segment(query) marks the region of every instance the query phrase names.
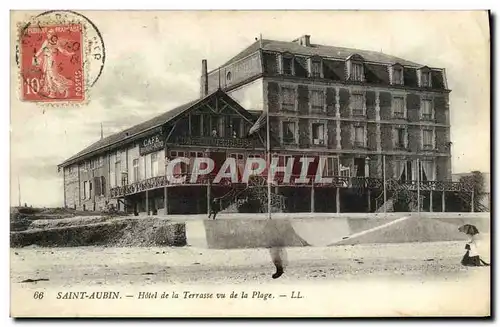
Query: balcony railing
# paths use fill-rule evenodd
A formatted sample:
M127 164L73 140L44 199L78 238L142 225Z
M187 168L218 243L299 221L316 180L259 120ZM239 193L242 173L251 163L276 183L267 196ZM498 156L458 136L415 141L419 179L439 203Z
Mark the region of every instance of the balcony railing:
M421 120L424 121L432 121L432 114L423 114L425 113L421 114Z
M240 148L253 148L263 146L255 140L244 138L232 138L210 137L202 137L184 136L180 136L172 139L167 143L172 143L178 145L204 146L215 147Z
M292 175L288 183L285 183L283 174L278 174L273 178L272 186L287 186L310 185L314 183L315 187L357 188L374 189L383 189L384 180L380 178L368 177L332 176L323 176L323 179L331 179L321 183L315 183L315 175L308 176L309 180L307 184L297 181L300 175ZM149 190L158 189L167 186L172 186L205 185L213 182L216 174L198 176L194 182L191 181L192 174L182 174L173 177L185 177L184 181L169 181L166 176L160 176L154 177L128 185L115 187L110 190L110 196L113 198L122 197ZM420 191L441 191L464 192L472 192L471 186L462 182L440 181L404 181L392 179L386 180L386 187L388 191L401 190L401 189L415 191L420 187ZM267 184L267 176L251 176L248 183L243 183L250 187L265 187ZM230 178L224 178L216 185L229 186L234 184Z
M393 118L396 119L405 119L405 115L404 112L394 112L393 114Z
M352 116L357 117L361 117L365 116L365 113L363 109L352 109Z

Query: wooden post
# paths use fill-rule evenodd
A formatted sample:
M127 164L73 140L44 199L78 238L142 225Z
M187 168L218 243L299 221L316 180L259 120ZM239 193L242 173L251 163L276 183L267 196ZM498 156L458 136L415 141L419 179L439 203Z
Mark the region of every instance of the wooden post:
M146 210L148 216L149 214L149 202L148 191L147 189L145 193L146 199Z
M430 201L429 212L433 212L433 192L431 188L430 193Z
M207 214L210 214L211 204L211 188L210 181L208 181L207 188Z
M164 214L167 215L168 215L168 189L166 185L164 188Z
M340 189L338 186L336 189L336 212L339 213L340 213Z
M368 189L367 197L368 211L369 212L371 212L371 191L372 190Z
M443 190L442 195L442 212L445 212L445 190Z
M311 213L314 213L315 211L315 194L314 183L312 183L311 186L311 190L310 194L311 198Z

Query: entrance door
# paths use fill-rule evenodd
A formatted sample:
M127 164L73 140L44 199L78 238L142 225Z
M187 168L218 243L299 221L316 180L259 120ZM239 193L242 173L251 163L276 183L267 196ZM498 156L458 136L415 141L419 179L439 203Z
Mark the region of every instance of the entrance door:
M356 176L359 177L365 177L365 159L363 158L355 158L354 160L354 164L356 168Z

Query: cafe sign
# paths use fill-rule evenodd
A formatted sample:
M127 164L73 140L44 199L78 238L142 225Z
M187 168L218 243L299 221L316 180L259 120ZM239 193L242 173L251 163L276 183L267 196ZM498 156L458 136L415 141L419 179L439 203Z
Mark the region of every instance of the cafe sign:
M150 153L158 151L163 149L165 145L163 139L162 134L159 133L152 136L146 138L141 141L139 145L139 152L141 156L146 155Z

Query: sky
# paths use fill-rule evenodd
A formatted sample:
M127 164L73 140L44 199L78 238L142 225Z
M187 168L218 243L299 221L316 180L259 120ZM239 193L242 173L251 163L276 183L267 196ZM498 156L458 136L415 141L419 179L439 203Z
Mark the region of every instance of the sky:
M490 172L490 109L489 26L486 12L448 11L382 12L345 11L341 12L259 11L248 12L200 11L183 12L155 11L79 11L95 23L102 34L106 49L106 60L102 75L91 90L91 101L85 106L44 108L32 103L20 102L18 94L19 80L13 52L11 58L11 119L10 123L11 205L17 205L19 197L18 180L21 187L21 201L36 206L63 206L62 175L57 173L57 165L100 138L102 124L105 137L198 97L202 59L208 59L208 70L216 68L249 45L262 33L263 38L290 41L304 34L311 35L311 43L379 51L433 67L445 68L450 90L450 108L453 173L468 172L472 170ZM14 25L26 15L18 12L11 15L12 44L16 42Z

